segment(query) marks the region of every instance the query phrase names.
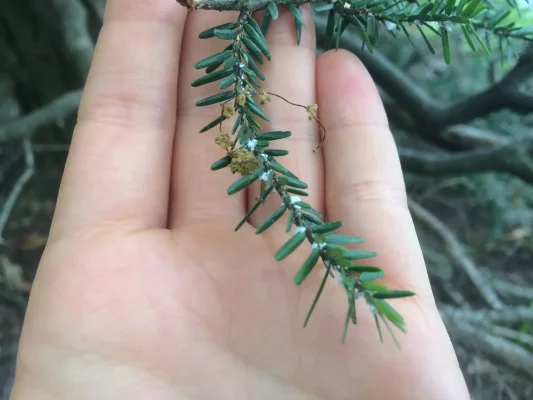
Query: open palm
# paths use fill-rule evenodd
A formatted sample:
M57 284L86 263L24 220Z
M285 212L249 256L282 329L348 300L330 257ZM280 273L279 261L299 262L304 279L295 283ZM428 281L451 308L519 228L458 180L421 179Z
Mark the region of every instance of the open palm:
M435 307L418 242L407 207L399 159L376 88L362 65L350 53L330 52L316 60L311 19L298 47L290 33L294 22L285 14L271 28L268 37L274 62L264 68L268 89L304 106L318 102L327 137L322 150L313 152L319 141L317 126L307 121L305 113L277 100L264 107L272 120L267 129L292 130L293 136L282 143L291 153L283 163L309 185L309 202L334 220L344 220L346 233L365 237L366 250L378 250L380 254L374 261L384 268L390 286L416 291L417 297L393 302L405 318L408 334L399 337L403 349L398 350L389 336L382 345L365 304L358 304L359 324L349 330L346 345L340 341L347 304L345 292L330 280L306 330L301 327L325 269L319 268L298 288L291 281L308 250L303 249L280 263L274 262L274 253L287 238L283 222L261 235L255 235L255 227L280 204L275 195L236 234L232 231L257 196L257 187L228 197L225 190L237 178L226 171L210 172L209 165L224 154L210 135L196 133L221 112L216 106L198 109L193 102L215 91L215 85L193 90L189 83L201 74L193 68L194 62L220 49L218 42L197 40L200 31L235 18L229 13L194 12L189 14L172 0L108 0L106 17L82 103L49 241L33 287L21 343L13 399L355 399L460 399L469 397L447 334Z

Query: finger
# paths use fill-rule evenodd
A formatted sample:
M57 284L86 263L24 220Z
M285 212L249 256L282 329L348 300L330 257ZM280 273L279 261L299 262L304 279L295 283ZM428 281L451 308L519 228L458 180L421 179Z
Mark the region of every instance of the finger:
M302 30L301 44L296 44L294 18L288 11L281 12L278 20L272 23L267 34L267 41L272 54L272 62L267 64L263 69L266 79L263 86L270 92L277 94L296 104L307 106L316 103L315 78L316 42L312 17L309 7L301 7L307 25ZM290 151L288 155L276 159L309 186L307 190L309 196L303 199L318 210L323 209L323 155L319 152L314 152L319 143L317 122L309 120L305 109L287 103L271 94L272 101L266 104L263 109L270 119L269 123L260 122L265 131L292 131L292 137L271 143L271 147ZM263 220L280 206L279 196L271 196L252 216L250 220L253 226L258 226ZM248 192L248 207L253 206L260 194L259 185L254 185ZM276 224L279 229L286 229L282 224Z
M366 241L361 245L364 250L378 251L378 257L367 261L385 269L387 281L393 286L403 289L411 288L422 296L431 296L427 273L412 219L407 207L405 187L396 145L389 129L386 115L376 87L362 63L353 55L345 51L324 53L318 60L317 71L317 88L322 120L327 132L324 149L326 176L326 207L328 216L333 220L345 221L344 233L363 237Z
M62 235L70 231L118 221L132 229L166 226L171 153L175 119L177 77L182 31L186 10L173 0L148 0L133 2L126 0L108 0L103 26L95 51L93 63L84 93L60 192L53 234Z
M217 104L203 107L196 107L196 101L222 91L218 86L219 82L193 88L190 83L205 74L205 70L196 70L194 64L204 58L223 50L230 42L217 39L198 39L199 33L205 30L224 23L238 20L238 13L218 13L195 11L188 16L184 36L183 61L180 67L180 79L182 83L178 91L178 112L177 131L174 148L174 160L172 170L171 209L171 226L175 227L188 223L192 220L211 220L215 218L229 219L233 223L244 215L245 199L244 191L231 196L227 195L227 189L238 177L226 169L214 172L210 170L210 165L215 161L225 156L225 151L215 143L215 135L219 133L218 127L204 133L199 133L202 128L221 115L221 106ZM223 123L223 132L230 132L235 117Z

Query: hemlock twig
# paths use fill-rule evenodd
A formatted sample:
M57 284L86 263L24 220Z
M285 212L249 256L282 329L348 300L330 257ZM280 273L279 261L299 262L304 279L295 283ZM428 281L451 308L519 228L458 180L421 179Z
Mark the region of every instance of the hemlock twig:
M270 149L270 142L290 137L292 133L288 131L274 131L264 132L257 119L270 120L252 96L260 95L260 104L270 101L267 90L258 91L254 87L261 87L259 80L266 80L258 64L264 64L265 57L270 62L271 55L263 30L253 18L249 9L241 12L236 22L230 22L205 30L198 35L202 39L215 38L232 41L223 51L211 55L197 62L194 68L206 70L206 74L192 82L193 88L220 80L219 88L223 91L198 100L195 105L202 107L217 104L222 105L222 114L201 129L202 133L214 128L223 121L237 115L231 133L218 133L214 141L226 151L226 156L214 162L210 168L214 171L229 167L233 173L238 173L243 176L230 185L227 191L230 196L260 181L261 185L261 196L251 208L235 230L239 229L272 192L280 196L281 206L257 227L256 234L261 234L272 226L286 213L290 214L286 232L290 232L295 227L290 238L274 254L275 261L282 261L307 241L310 245L310 253L292 280L299 286L321 261L327 270L323 282L314 299L304 325L308 322L330 272L346 291L349 303L345 319L343 338L344 342L348 325L357 323L355 301L359 298L364 298L370 311L378 315L384 322L392 335L387 319L405 334L404 319L386 300L414 296L413 292L402 290L392 290L374 281L383 278L385 271L378 267L358 264L357 260L373 258L378 254L372 251L352 250L342 245L364 242L362 238L334 233L343 226L343 221L329 221L309 204L301 200L300 196L306 196L308 186L276 159L289 154L285 149ZM318 105L302 106L286 101L306 109L310 120L316 117ZM288 8L297 21L302 19L301 10ZM277 5L270 3L269 11L277 15ZM236 135L234 141L230 135ZM285 100L282 96L274 95Z

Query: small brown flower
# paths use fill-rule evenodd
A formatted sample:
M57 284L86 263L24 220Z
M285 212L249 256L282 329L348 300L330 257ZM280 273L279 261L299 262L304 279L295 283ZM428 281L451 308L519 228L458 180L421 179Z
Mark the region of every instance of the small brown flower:
M223 115L226 119L230 119L234 114L235 112L235 108L233 104L229 102L227 102L223 104Z
M230 135L227 133L221 133L215 136L215 143L227 150L232 147L232 143Z

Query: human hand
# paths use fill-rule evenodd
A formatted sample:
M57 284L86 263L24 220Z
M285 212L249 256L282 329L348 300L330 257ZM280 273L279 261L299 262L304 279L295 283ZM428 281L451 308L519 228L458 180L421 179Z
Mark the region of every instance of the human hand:
M211 172L208 166L223 155L210 133L198 134L198 130L220 114L217 106L197 108L194 101L215 92L214 85L195 90L189 83L202 74L193 68L194 62L221 49L218 40L197 40L200 31L235 18L234 13L188 12L173 0L109 0L104 23L81 106L48 243L35 280L24 325L12 399L355 399L465 399L469 397L451 343L435 306L416 233L406 205L406 195L398 155L377 90L361 63L349 52L328 52L315 61L314 36L309 12L304 13L308 22L299 47L293 38L293 18L283 14L270 28L268 38L274 62L264 67L268 89L303 105L318 102L327 137L321 151L313 152L319 141L317 128L298 110L276 99L264 108L272 120L267 130L292 130L293 136L282 141L291 154L284 159L286 166L309 184L309 202L334 220L345 221L345 233L365 237L365 249L380 252L374 262L386 269L386 283L418 293L414 298L394 300L394 306L405 317L408 334L400 336L401 351L387 335L380 345L371 312L360 303L358 325L349 329L346 344L340 342L347 304L345 292L330 281L305 331L301 326L322 277L317 270L298 288L291 281L305 254L297 252L281 263L274 262L274 253L286 239L283 222L258 236L254 228L279 205L274 195L237 234L232 231L258 193L256 188L229 197L225 190L237 178L227 171Z

